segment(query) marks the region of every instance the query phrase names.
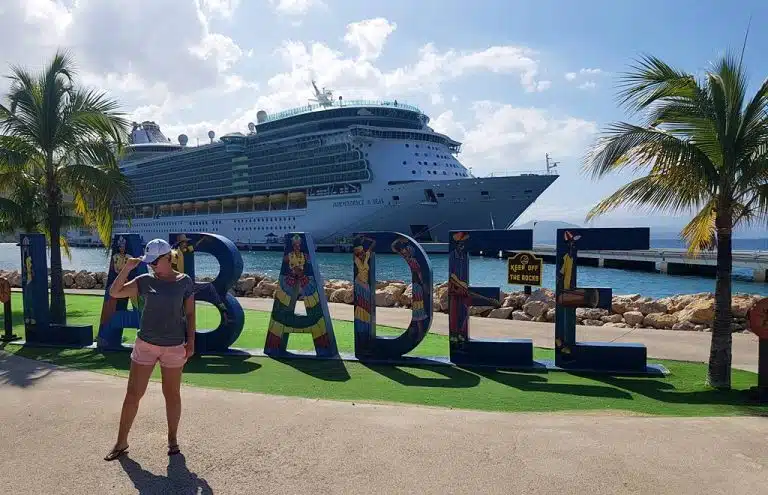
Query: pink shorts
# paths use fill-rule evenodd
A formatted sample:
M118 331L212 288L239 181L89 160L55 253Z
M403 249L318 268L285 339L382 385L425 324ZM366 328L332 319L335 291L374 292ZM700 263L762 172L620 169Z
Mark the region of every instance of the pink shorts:
M131 356L131 359L139 365L154 365L159 361L161 367L170 368L176 368L183 367L186 362L186 350L183 344L176 346L158 346L136 338Z

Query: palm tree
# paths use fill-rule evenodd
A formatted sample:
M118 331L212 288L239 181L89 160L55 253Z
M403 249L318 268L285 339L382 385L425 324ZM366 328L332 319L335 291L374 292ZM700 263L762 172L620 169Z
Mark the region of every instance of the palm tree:
M751 99L747 100L747 78L740 59L727 53L699 78L651 56L642 57L623 78L620 102L643 117L639 124L620 122L612 124L586 155L585 168L595 178L619 171L642 172L648 174L633 180L596 205L588 214L588 220L624 204L664 212L695 214L681 233L693 255L703 249L717 249L715 307L707 382L711 387L729 389L731 384L732 314L731 309L732 229L738 225L764 219L768 211L768 80L762 83Z
M38 229L46 233L50 241L51 293L50 311L52 322L66 323L66 312L63 285L61 247L66 245L61 229L75 224L73 217L80 217L83 224L96 228L102 241L108 246L111 235L113 201L130 203L130 185L117 166L127 135L128 123L119 111L117 103L96 91L75 85L75 69L71 57L65 52L58 51L42 73L34 74L21 67L11 67L9 92L6 96L7 104L0 104L0 173L4 174L1 184L6 200L0 203L5 221L13 228ZM69 210L64 203L64 194L72 196L72 204Z

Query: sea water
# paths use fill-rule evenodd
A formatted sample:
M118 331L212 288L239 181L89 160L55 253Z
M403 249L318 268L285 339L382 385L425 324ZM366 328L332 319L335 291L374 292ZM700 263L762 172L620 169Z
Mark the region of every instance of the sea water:
M679 294L687 294L714 291L715 283L714 278L683 276L595 267L578 266L579 287L611 287L614 294L639 294L656 298ZM521 286L506 285L506 260L493 258L472 257L470 263L470 283L477 286L497 286L507 292L522 290ZM71 248L71 258L63 257L63 269L97 271L106 271L108 267L108 257L105 249L89 248ZM348 253L316 253L321 273L324 279L352 280L353 266L352 255ZM242 252L245 273L259 273L275 278L279 272L283 256L281 251L265 251L261 252ZM410 280L410 272L404 261L398 255L376 255L376 275L378 280ZM733 291L758 294L768 296L768 283L756 283L751 280L751 270L734 268ZM20 254L18 246L12 243L0 243L0 270L18 270L20 265ZM448 256L444 254L430 254L434 283L444 282L448 276ZM218 271L218 262L213 257L204 253L196 253L197 276L215 276ZM555 284L555 266L550 264L544 264L543 286L553 289ZM760 249L759 243L752 243L742 247L736 239L735 249ZM669 243L662 240L652 242L654 247L678 247Z

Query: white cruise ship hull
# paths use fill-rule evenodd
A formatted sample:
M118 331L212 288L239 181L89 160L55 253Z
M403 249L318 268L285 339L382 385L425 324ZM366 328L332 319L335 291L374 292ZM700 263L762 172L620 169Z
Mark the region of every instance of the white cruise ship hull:
M399 231L425 242L447 242L450 230L491 229L504 229L518 218L558 176L552 175L521 176L446 180L433 182L421 181L390 185L375 192L365 186L360 194L331 196L310 199L305 209L277 210L256 212L252 211L220 214L187 215L134 219L129 227L126 222L117 222L115 231L139 233L145 242L155 238L167 238L169 233L199 231L220 234L236 243L251 245L280 242L286 233L299 231L310 233L317 244L340 244L346 242L354 233L364 231Z

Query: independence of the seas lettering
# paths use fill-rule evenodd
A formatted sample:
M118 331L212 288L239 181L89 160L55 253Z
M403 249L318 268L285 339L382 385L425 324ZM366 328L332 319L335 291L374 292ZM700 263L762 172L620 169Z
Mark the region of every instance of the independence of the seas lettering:
M384 203L383 198L373 198L375 199L362 200L364 199L354 200L338 201L333 203L334 208L344 207L359 206L366 206L383 205Z

